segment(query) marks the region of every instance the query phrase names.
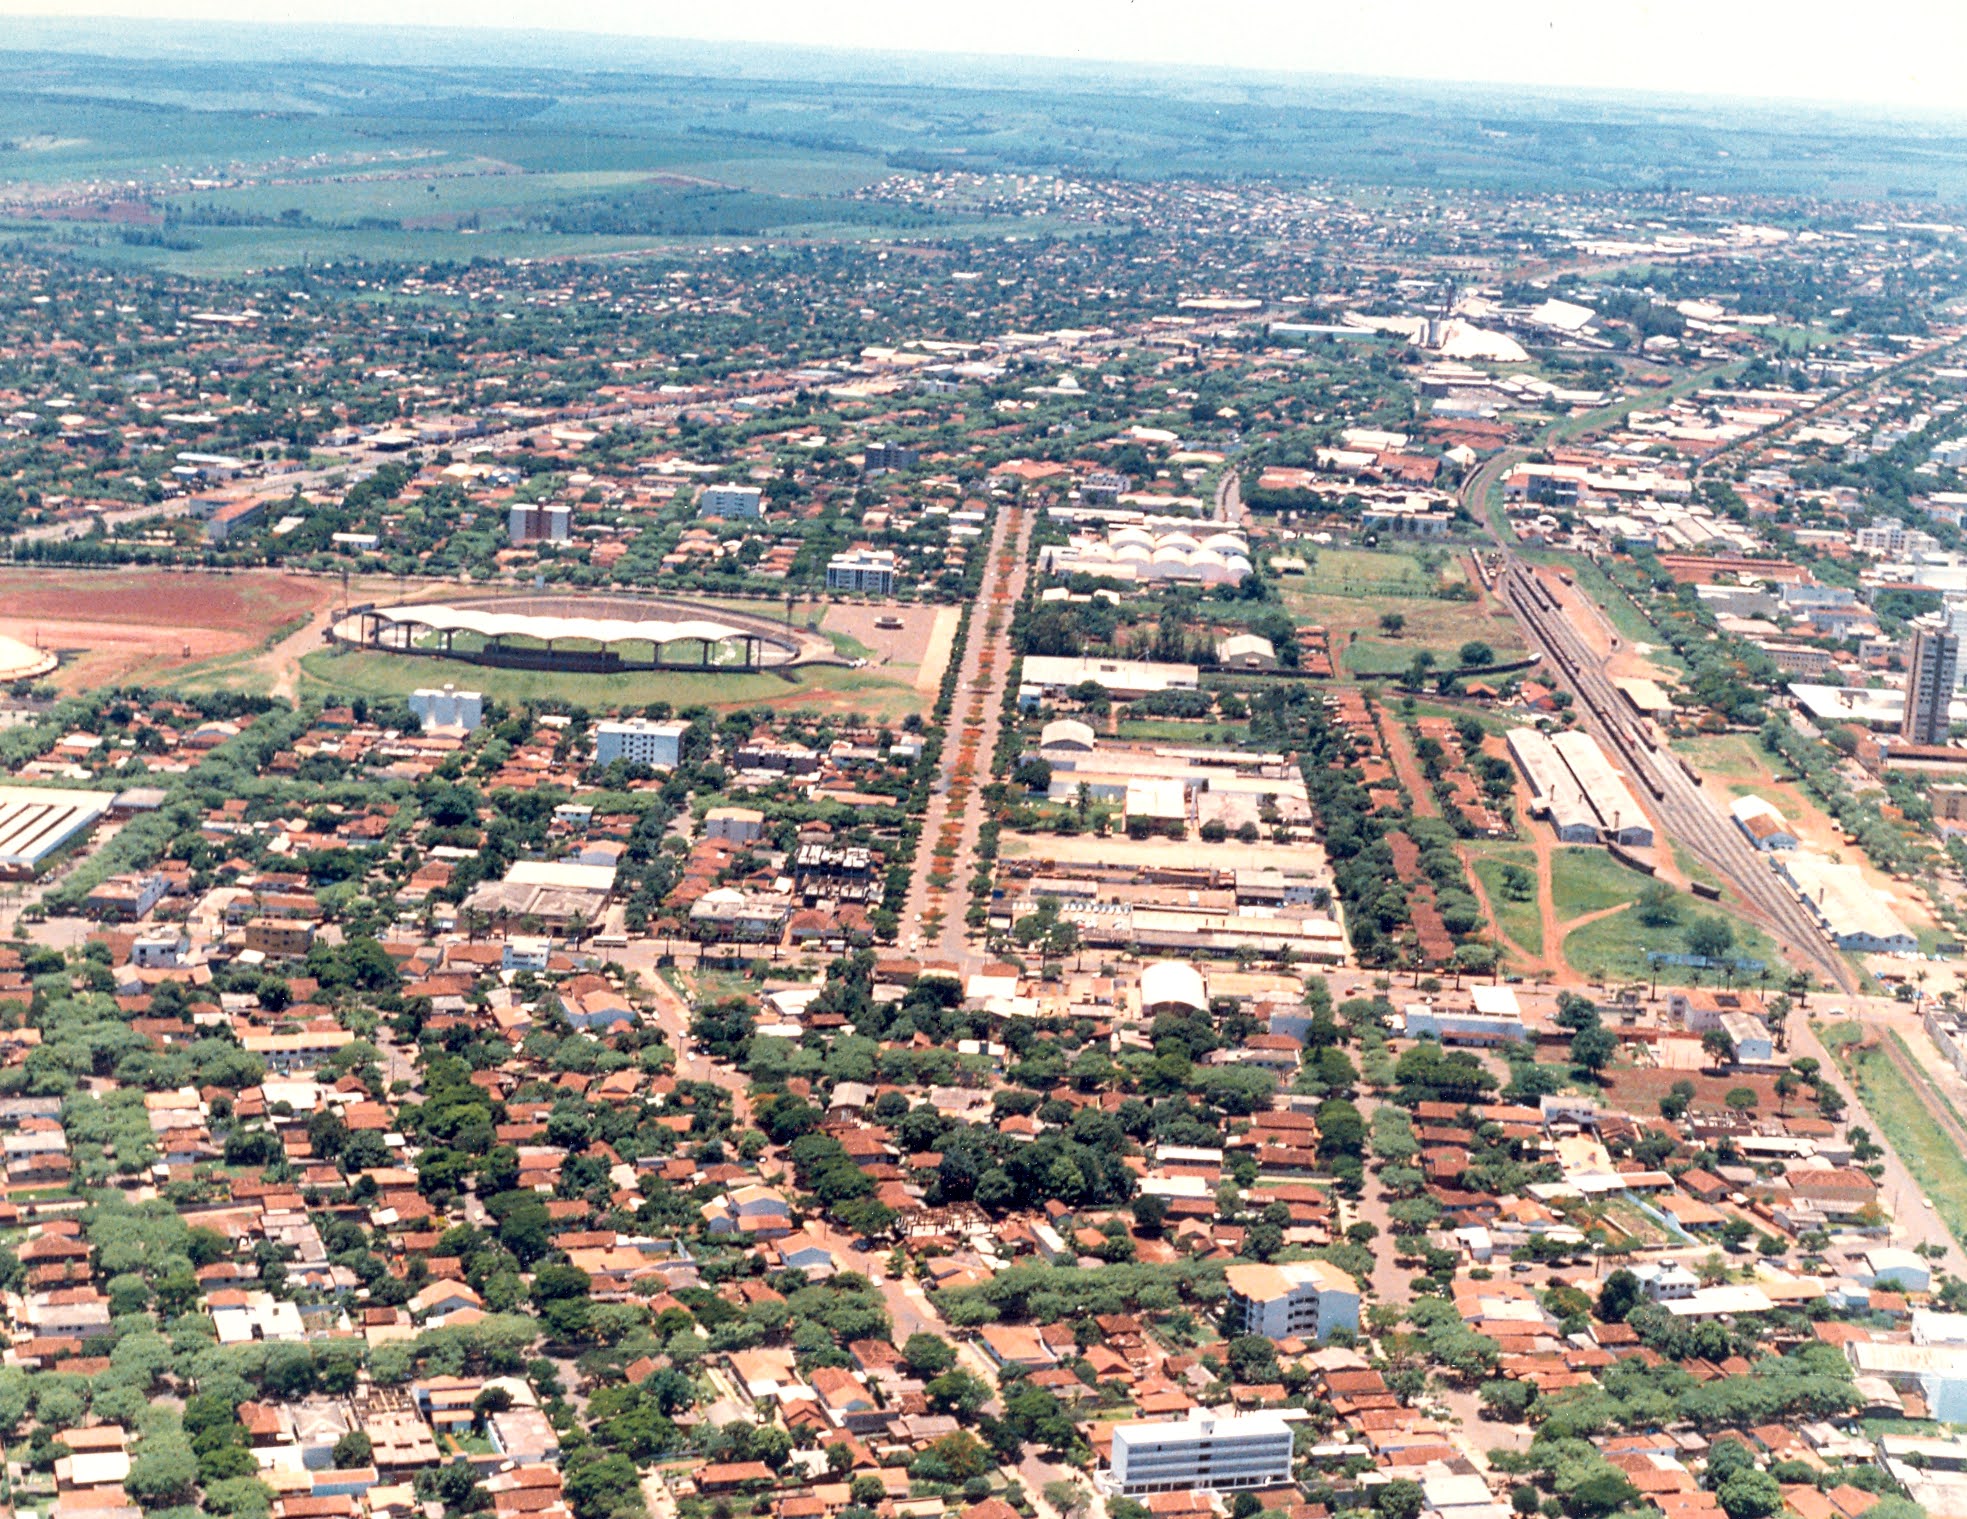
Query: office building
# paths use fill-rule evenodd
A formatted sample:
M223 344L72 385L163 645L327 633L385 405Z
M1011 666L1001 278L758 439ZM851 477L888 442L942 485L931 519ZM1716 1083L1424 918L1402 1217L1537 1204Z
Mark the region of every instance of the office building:
M441 688L419 688L411 693L408 703L411 710L419 719L425 732L440 729L459 729L466 732L474 731L481 725L483 713L483 694L473 691L461 691L449 684Z
M1282 1265L1238 1264L1225 1269L1232 1313L1240 1316L1242 1333L1263 1335L1275 1340L1294 1338L1321 1343L1335 1329L1358 1330L1360 1293L1354 1278L1327 1262L1313 1260Z
M833 555L827 566L826 581L828 590L843 590L885 595L893 594L896 565L895 554L886 550L854 549Z
M1124 1424L1114 1428L1110 1466L1101 1481L1111 1495L1133 1497L1165 1492L1228 1491L1288 1485L1292 1474L1293 1436L1289 1422L1273 1412L1233 1418L1192 1417L1187 1419Z
M596 726L596 762L604 767L618 759L659 768L674 768L680 761L681 740L689 725L680 721L654 722L644 719L637 720L604 722Z
M759 487L719 484L705 487L699 496L698 515L704 518L757 519L763 516L763 491Z
M1944 744L1949 731L1949 707L1959 672L1960 635L1948 629L1919 625L1914 630L1908 657L1905 709L1900 728L1901 737L1910 743L1928 745Z

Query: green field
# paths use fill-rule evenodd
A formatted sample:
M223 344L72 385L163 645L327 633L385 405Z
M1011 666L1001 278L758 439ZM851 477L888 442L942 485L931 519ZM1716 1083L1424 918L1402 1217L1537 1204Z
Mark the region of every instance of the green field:
M1489 645L1500 662L1523 658L1528 651L1514 618L1486 613L1479 603L1412 597L1389 600L1363 596L1312 593L1285 586L1280 592L1284 605L1301 624L1326 628L1335 659L1355 675L1404 674L1417 651L1433 653L1438 666L1453 667L1460 646L1475 640ZM1405 620L1399 636L1389 636L1380 629L1380 616L1395 611Z
M1855 1087L1856 1095L1955 1238L1967 1243L1967 1164L1954 1141L1929 1110L1920 1093L1903 1077L1881 1048L1853 1043L1833 1043L1829 1037L1839 1029L1824 1029L1825 1042Z
M823 665L797 670L793 681L776 675L728 672L644 671L607 675L500 669L463 662L375 653L323 650L302 659L301 695L398 699L418 688L451 682L505 702L569 702L599 710L664 702L679 708L698 704L721 708L765 704L781 708L806 706L841 712L855 711L877 720L894 720L923 710L922 697L909 686L871 671Z
M1636 910L1628 906L1570 930L1563 941L1563 957L1577 973L1598 981L1611 982L1655 980L1661 985L1716 984L1726 979L1721 971L1670 965L1653 966L1646 957L1650 952L1685 953L1687 925L1697 916L1718 916L1729 922L1736 935L1732 955L1762 961L1776 977L1783 973L1775 944L1759 929L1730 914L1725 907L1681 893L1679 921L1657 927L1642 923ZM1746 972L1736 979L1754 983L1757 976Z
M1513 845L1477 855L1471 862L1490 904L1498 929L1529 955L1540 956L1543 952L1542 920L1538 899L1534 893L1528 901L1518 901L1507 895L1503 884L1507 867L1515 865L1527 870L1535 877L1535 855L1530 849Z
M1552 891L1556 910L1562 919L1576 918L1634 901L1650 881L1646 876L1617 862L1607 851L1595 847L1576 846L1556 848L1552 856Z

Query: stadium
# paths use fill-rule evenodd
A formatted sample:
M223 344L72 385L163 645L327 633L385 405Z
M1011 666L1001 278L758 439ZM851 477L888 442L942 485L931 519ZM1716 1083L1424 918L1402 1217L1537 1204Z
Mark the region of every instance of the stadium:
M533 596L478 601L353 607L334 624L329 637L341 645L398 654L441 658L505 668L586 673L662 670L751 672L841 661L828 639L744 612L626 596Z

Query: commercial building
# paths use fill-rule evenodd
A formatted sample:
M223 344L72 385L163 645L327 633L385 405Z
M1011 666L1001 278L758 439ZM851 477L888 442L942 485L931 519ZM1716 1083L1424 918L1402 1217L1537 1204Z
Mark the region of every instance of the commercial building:
M168 892L168 882L161 873L150 872L141 874L126 874L110 878L93 889L85 900L84 911L90 917L111 921L133 921L146 915Z
M483 696L477 691L460 691L455 686L448 684L441 688L419 688L411 693L408 704L426 731L438 729L458 729L468 732L474 731L481 725L483 716Z
M606 766L618 759L659 768L674 768L680 761L681 740L689 725L680 721L656 722L644 719L635 720L602 722L596 726L596 763Z
M702 518L757 519L763 516L763 490L757 487L722 484L706 486L699 497L698 514Z
M1235 1264L1226 1268L1231 1313L1240 1316L1242 1333L1263 1335L1275 1340L1293 1338L1320 1343L1336 1329L1358 1330L1360 1291L1354 1279L1328 1262L1314 1260L1281 1265Z
M1949 708L1959 676L1961 637L1948 629L1918 625L1914 630L1907 661L1906 702L1900 726L1900 737L1913 744L1940 744L1946 741L1949 727Z
M32 872L46 859L95 824L110 810L114 798L105 792L0 786L0 875L18 875Z
M739 844L749 844L764 836L764 813L758 809L727 805L712 808L705 814L703 831L704 837Z
M566 542L571 536L571 509L564 505L546 505L527 503L515 503L509 508L508 531L510 540L516 544L535 542Z
M1293 1450L1292 1426L1277 1413L1263 1413L1235 1418L1194 1417L1185 1419L1123 1424L1114 1427L1110 1465L1101 1482L1111 1495L1133 1497L1162 1492L1225 1491L1281 1486L1290 1482Z
M1168 690L1195 690L1199 688L1199 668L1193 665L1091 657L1029 656L1023 661L1020 704L1031 705L1044 696L1062 694L1089 682L1103 688L1110 696L1125 700Z
M827 565L826 582L828 590L842 590L884 595L893 594L896 566L896 557L891 551L864 549L846 550L831 557Z

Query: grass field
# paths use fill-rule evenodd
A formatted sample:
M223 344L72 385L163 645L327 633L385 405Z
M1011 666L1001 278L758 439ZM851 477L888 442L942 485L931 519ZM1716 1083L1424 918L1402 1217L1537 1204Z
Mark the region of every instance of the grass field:
M1684 953L1686 927L1697 915L1719 916L1729 921L1735 933L1734 956L1761 961L1774 969L1780 963L1775 945L1761 930L1729 914L1725 908L1684 894L1679 897L1679 921L1655 927L1642 923L1632 906L1613 911L1569 931L1563 942L1563 955L1576 973L1605 982L1656 980L1660 985L1716 984L1726 979L1716 970L1670 965L1652 966L1646 957L1651 952ZM1737 979L1754 980L1751 973Z
M1542 921L1538 901L1534 893L1526 902L1511 898L1503 888L1507 869L1513 865L1531 871L1534 879L1535 857L1533 850L1519 846L1508 846L1478 855L1471 861L1492 909L1498 929L1528 954L1539 957L1543 951Z
M1955 1238L1967 1243L1967 1161L1916 1091L1878 1046L1832 1040L1845 1029L1835 1026L1822 1031L1824 1041L1855 1087L1857 1095Z
M1487 614L1478 603L1423 598L1379 599L1362 595L1320 594L1286 587L1281 594L1287 609L1303 624L1325 627L1335 655L1353 674L1387 675L1405 672L1416 653L1426 649L1441 666L1453 667L1460 646L1473 640L1488 644L1500 661L1521 658L1528 652L1514 618ZM1398 612L1406 622L1398 638L1383 633L1378 620L1385 612Z
M924 709L921 696L905 684L871 671L820 665L796 671L794 682L776 675L727 672L651 671L604 675L499 669L462 662L364 652L341 653L323 650L302 659L302 694L400 698L417 688L451 682L506 702L571 702L598 710L663 702L679 708L699 704L715 707L766 705L781 709L809 708L860 713L877 720L894 720Z
M1705 777L1716 777L1733 781L1753 782L1767 780L1772 763L1764 756L1759 743L1746 734L1697 735L1677 740L1671 746L1675 752L1685 755Z
M1557 914L1566 919L1580 917L1634 901L1650 882L1644 875L1618 863L1607 851L1595 847L1571 846L1552 851L1552 891Z

